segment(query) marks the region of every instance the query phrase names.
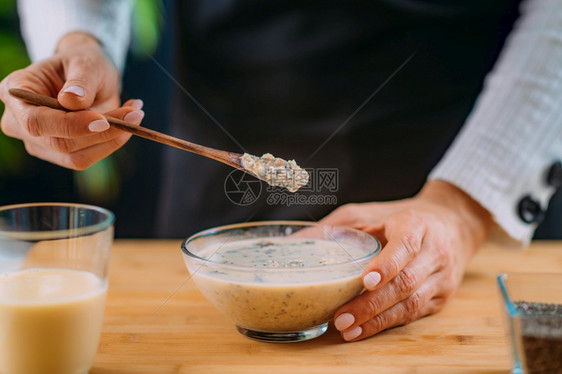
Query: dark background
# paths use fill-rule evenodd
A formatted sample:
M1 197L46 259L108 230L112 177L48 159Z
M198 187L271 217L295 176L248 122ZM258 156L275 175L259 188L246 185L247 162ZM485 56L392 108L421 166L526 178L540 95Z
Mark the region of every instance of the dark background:
M0 205L44 201L59 201L89 203L106 207L116 213L116 237L150 238L155 236L156 205L158 200L162 168L162 145L134 137L119 151L85 171L76 172L59 167L27 155L21 141L11 139L0 133ZM145 126L164 132L168 131L170 92L173 82L160 66L171 71L171 23L165 11L167 2L158 0L138 0L134 16L135 37L127 61L123 83L122 99L143 98L146 116L143 122ZM29 62L19 31L15 0L0 1L0 80L13 71L26 66ZM535 239L562 239L562 193L558 192L553 198L545 219L535 233ZM4 109L0 103L0 114Z

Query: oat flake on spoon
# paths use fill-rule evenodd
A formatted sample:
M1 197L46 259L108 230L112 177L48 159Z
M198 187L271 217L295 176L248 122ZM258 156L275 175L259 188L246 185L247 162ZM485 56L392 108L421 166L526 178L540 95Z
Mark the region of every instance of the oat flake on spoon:
M276 157L269 153L267 153L260 157L245 153L241 158L241 163L244 169L256 177L268 183L269 185L283 187L287 189L291 192L295 192L300 188L308 184L309 176L306 170L298 166L294 160L287 161L283 159Z

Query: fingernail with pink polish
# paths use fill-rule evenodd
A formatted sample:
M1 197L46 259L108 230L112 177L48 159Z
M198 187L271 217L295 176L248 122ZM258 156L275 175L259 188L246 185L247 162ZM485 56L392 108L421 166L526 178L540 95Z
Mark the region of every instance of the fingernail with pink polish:
M375 288L380 282L381 281L381 277L380 273L376 272L373 271L366 274L363 279L363 283L366 289L371 290Z
M334 324L337 330L342 331L350 327L355 321L355 320L354 316L350 313L342 313L334 320Z
M95 120L89 123L88 128L90 132L102 132L108 130L110 127L109 123L105 120Z
M354 339L358 337L362 334L362 328L359 326L356 327L343 333L342 334L344 340L349 341Z
M145 114L144 112L140 110L136 110L127 114L124 118L125 121L127 122L136 123L140 122L143 118Z
M142 109L144 102L140 99L136 99L130 104L130 108L131 107L138 110Z
M62 91L66 93L71 93L77 96L82 97L85 95L85 92L83 88L79 86L69 86Z

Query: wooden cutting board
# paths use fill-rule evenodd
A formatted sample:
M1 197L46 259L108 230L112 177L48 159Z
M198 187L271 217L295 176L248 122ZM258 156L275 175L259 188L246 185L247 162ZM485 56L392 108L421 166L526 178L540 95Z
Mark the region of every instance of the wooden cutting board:
M510 369L509 352L503 329L499 298L494 277L503 271L521 271L562 272L562 242L536 242L526 251L486 246L473 258L462 284L455 296L441 312L408 325L390 330L360 342L345 343L333 326L323 336L307 342L288 344L275 344L252 341L238 333L228 318L219 313L197 290L184 265L180 249L181 241L117 240L114 245L110 274L110 284L103 332L92 374L116 374L259 373L273 374L280 373L484 373L508 373Z

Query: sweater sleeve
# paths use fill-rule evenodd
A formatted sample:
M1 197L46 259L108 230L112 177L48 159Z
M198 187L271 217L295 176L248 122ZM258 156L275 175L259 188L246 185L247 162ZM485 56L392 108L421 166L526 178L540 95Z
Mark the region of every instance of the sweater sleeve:
M505 238L513 239L523 245L528 243L553 193L562 183L562 166L559 161L562 156L562 0L528 0L521 5L521 15L508 39L496 64L485 80L484 87L461 131L443 158L429 175L430 179L444 180L457 186L470 195L492 214L497 225Z
M119 69L123 69L130 37L130 18L133 5L133 0L19 0L18 5L22 34L32 61L37 61L53 55L60 40L63 36L71 32L81 31L92 35L100 41L108 55Z

